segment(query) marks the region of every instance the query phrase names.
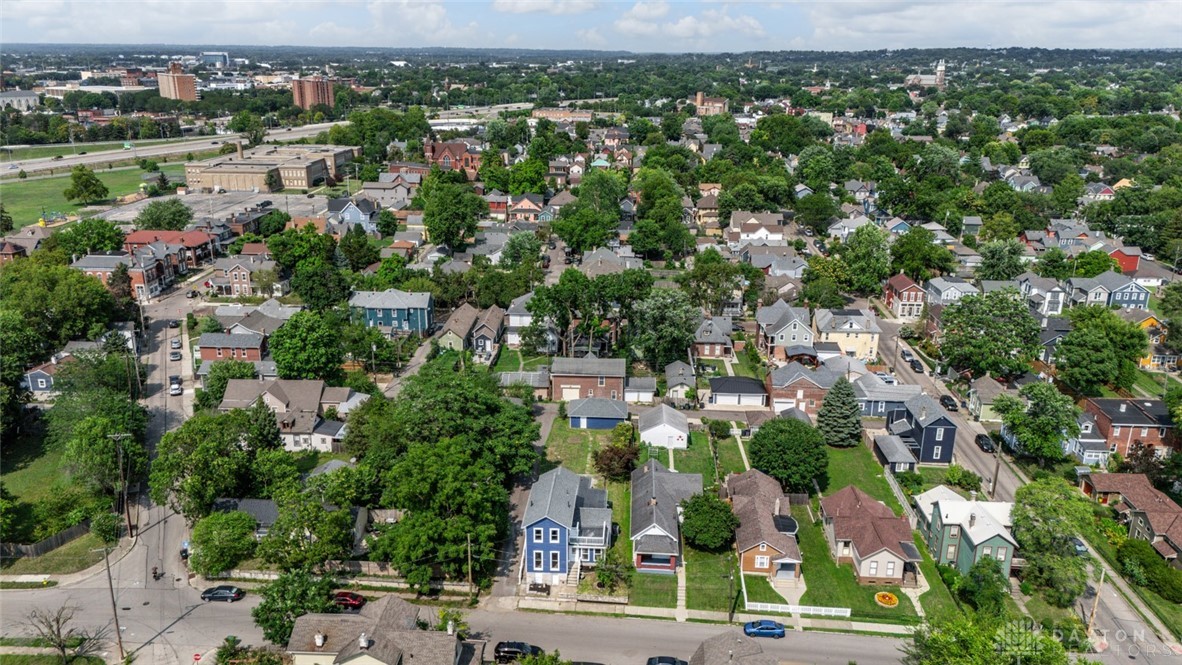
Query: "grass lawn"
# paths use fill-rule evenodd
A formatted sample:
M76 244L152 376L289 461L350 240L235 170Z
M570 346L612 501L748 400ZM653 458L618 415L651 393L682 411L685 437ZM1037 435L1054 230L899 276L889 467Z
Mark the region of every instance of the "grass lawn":
M698 359L697 363L708 368L707 374L712 370L715 375L722 376L726 376L727 374L725 367L725 363L721 360L715 359Z
M929 553L926 545L917 533L914 539L917 548L924 558L919 567L930 587L928 591L920 596L920 602L927 616L939 617L943 618L956 616L960 614L960 609L950 591L943 582Z
M348 461L352 456L348 453L340 452L336 453L330 452L318 452L308 451L305 453L298 453L296 462L297 468L301 473L306 473L319 466L329 461L334 460Z
M46 654L0 654L0 665L59 665L60 661L56 655ZM82 657L74 657L70 662L74 665L102 665L105 661L101 658L97 656L86 656Z
M893 509L896 514L902 514L902 508L893 494L883 475L883 467L878 464L870 450L864 444L848 448L828 448L829 460L828 464L829 482L825 493L828 495L849 485L855 485L873 497L880 500Z
M1036 593L1026 603L1026 608L1029 616L1043 626L1048 627L1076 615L1070 608L1060 608L1049 605L1040 594Z
M685 473L698 473L702 475L704 486L710 486L716 482L714 461L707 435L703 432L691 432L688 448L673 450L673 456L677 471Z
M69 174L51 177L23 180L6 180L0 184L0 197L5 203L5 208L12 216L16 228L36 223L44 210L46 214L53 213L71 214L82 208L82 204L67 201L62 193L70 184ZM109 196L113 198L138 191L145 172L137 167L96 173L110 191ZM160 166L166 176L172 181L183 180L183 164Z
M1161 379L1166 375L1139 370L1136 375L1134 386L1138 386L1151 395L1161 395L1163 391L1163 383Z
M101 551L91 551L102 547L101 541L95 536L88 533L40 557L19 559L3 569L5 575L33 574L67 574L83 570L101 561L103 556Z
M733 436L714 442L718 458L719 474L724 477L728 474L733 473L741 473L746 471L740 451L738 440Z
M500 352L496 363L491 370L494 372L510 372L519 371L521 356L519 350L503 348Z
M551 364L552 360L549 356L542 355L540 356L525 358L523 371L532 371Z
M570 428L569 421L556 418L546 444L546 458L554 463L561 464L578 474L588 473L592 468L591 456L594 450L610 441L611 430L587 430Z
M736 559L733 552L728 551L718 554L698 551L688 545L683 548L686 570L686 603L688 609L726 612L741 594L740 583L736 576L732 581L731 576L739 575Z
M745 353L740 353L735 355L735 361L732 365L734 371L737 376L741 376L762 379L766 374L765 368L761 365L756 367L750 363L749 359Z
M5 471L0 477L6 489L24 502L34 503L49 496L52 492L55 484L63 475L60 470L62 451L46 449L43 437L32 435L27 431L10 441L6 442L0 455L0 466Z
M774 589L766 576L758 575L744 575L744 581L747 592L747 600L750 602L759 602L773 604L786 604L786 600Z
M831 557L826 539L821 527L812 523L804 507L793 507L793 514L799 523L798 540L804 562L803 573L808 587L800 602L804 605L851 608L851 618L906 624L918 623L919 619L909 598L901 593L898 586L861 585L857 582L850 564L837 565ZM900 604L894 608L884 608L875 603L874 594L880 591L887 591L897 595Z
M677 603L677 579L675 575L669 574L658 574L633 572L629 594L629 604L648 607L676 608Z
M966 498L969 498L969 493L964 489L946 484L945 480L947 473L947 469L940 467L917 467L917 472L923 477L923 491L926 491L938 485L943 484L953 491Z

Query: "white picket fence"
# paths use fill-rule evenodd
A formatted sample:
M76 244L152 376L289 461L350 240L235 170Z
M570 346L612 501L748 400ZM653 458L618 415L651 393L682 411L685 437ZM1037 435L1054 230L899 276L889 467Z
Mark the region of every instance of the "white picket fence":
M776 604L748 601L745 606L748 612L763 612L805 615L814 615L847 618L851 616L851 608L825 607L796 605Z

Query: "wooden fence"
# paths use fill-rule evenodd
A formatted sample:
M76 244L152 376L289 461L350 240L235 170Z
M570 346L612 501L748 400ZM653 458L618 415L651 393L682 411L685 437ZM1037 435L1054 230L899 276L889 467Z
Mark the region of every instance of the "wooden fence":
M24 557L36 557L41 556L89 532L90 520L86 519L80 523L50 536L36 543L30 544L0 543L0 556L6 559L14 559Z

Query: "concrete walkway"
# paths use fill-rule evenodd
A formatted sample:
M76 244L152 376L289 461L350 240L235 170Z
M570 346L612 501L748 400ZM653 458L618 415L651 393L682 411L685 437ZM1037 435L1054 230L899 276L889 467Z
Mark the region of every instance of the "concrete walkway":
M919 617L924 618L926 615L923 607L920 601L920 596L929 590L930 586L922 572L921 570L916 570L917 580L917 586L912 588L901 588L903 594L910 598Z
M744 466L746 470L750 470L751 467L743 441L741 436L735 436L736 440L741 456Z
M678 567L676 573L678 586L677 591L677 606L674 611L673 616L676 621L683 622L687 620L690 616L686 603L686 577L685 566L684 563Z
M673 448L667 449L668 455L668 469L671 471L676 471L674 454L673 453Z

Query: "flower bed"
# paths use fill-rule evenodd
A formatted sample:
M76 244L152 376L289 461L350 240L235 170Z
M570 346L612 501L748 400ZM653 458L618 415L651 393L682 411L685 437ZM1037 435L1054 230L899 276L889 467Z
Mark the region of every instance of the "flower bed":
M899 600L895 594L888 592L879 592L875 594L875 602L879 605L886 608L894 608L898 606Z

